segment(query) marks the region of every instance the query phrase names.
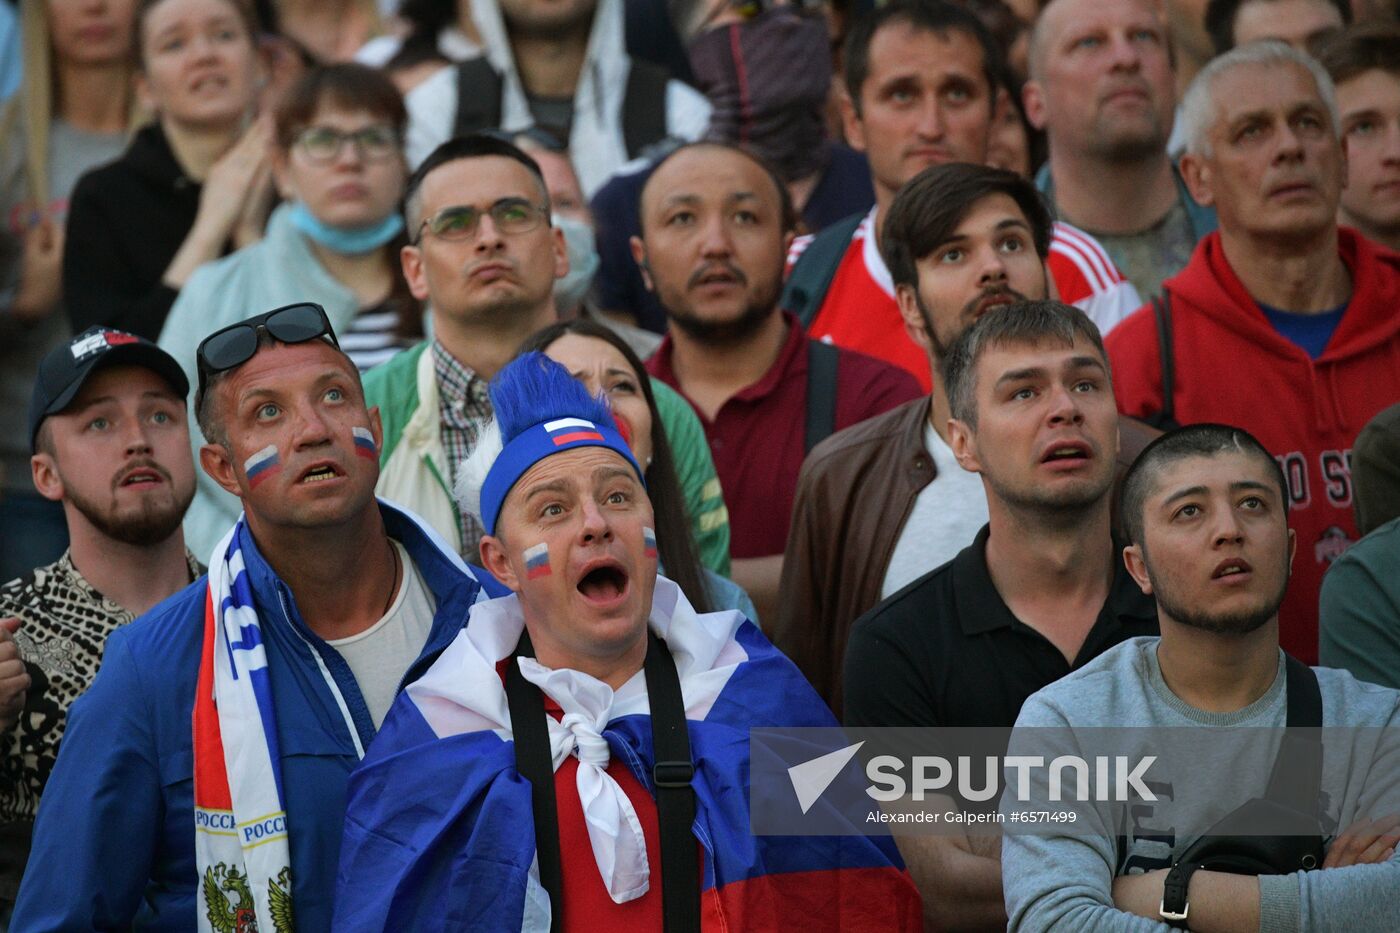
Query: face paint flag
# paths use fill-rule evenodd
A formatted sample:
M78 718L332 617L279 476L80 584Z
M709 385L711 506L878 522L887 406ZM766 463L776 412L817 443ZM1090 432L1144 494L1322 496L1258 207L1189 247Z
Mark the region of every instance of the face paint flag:
M377 458L377 448L374 441L372 432L367 427L355 426L352 430L356 455L372 459Z
M548 575L552 572L549 561L548 545L544 542L526 549L523 553L525 559L527 579L533 579Z
M267 478L280 471L281 466L276 445L269 445L248 458L245 464L245 472L248 478L250 488L254 488Z
M658 553L655 533L652 528L643 526L642 531L645 553L648 558L656 558Z
M579 441L589 440L602 442L604 439L593 422L577 418L565 418L544 423L544 427L556 447Z

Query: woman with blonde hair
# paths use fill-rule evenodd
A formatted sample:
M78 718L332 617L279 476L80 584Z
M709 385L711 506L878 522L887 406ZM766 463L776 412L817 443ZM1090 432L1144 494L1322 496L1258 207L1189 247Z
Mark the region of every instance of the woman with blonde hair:
M139 112L131 85L130 48L134 0L20 0L21 36L24 79L17 93L0 107L0 583L60 557L68 539L61 506L38 497L31 480L25 414L40 359L70 335L62 308L61 266L69 198L79 177L93 167L120 156Z

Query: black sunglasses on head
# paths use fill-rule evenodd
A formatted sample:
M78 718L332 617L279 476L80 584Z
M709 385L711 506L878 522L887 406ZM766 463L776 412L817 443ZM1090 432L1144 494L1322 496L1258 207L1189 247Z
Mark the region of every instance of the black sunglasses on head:
M265 329L272 338L287 345L323 338L338 349L339 344L324 309L316 303L304 302L278 308L218 330L202 340L197 349L198 396L202 397L210 377L242 365L252 358L258 350L258 330Z

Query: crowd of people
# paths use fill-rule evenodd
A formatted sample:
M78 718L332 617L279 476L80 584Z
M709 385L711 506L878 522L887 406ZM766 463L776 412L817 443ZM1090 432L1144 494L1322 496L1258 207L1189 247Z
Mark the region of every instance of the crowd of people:
M0 0L0 930L915 930L1390 931L1400 910L1400 762L1400 448L1400 9L1385 0ZM1122 825L1087 833L755 835L750 828L751 729L872 726L1034 729L1345 726L1380 738L1317 754L1329 790L1310 800L1307 861L1241 869L1201 854L1181 786ZM1217 817L1266 791L1202 764Z

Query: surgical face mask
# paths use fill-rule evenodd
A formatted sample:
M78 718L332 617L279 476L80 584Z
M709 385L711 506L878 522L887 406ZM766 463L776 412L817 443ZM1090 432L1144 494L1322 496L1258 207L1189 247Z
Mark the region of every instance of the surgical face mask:
M772 8L747 21L713 28L698 35L689 46L689 57L697 82L713 106L709 137L745 146L769 161L784 180L793 181L811 175L824 166L824 109L831 82L830 50L825 23L821 18L799 14L790 7Z
M570 271L562 278L555 281L554 291L556 307L561 311L570 311L576 308L588 293L599 265L593 228L585 222L575 218L555 215L553 224L562 231L564 235Z
M391 213L380 222L365 228L354 229L334 227L321 221L299 200L292 205L290 217L293 226L301 233L320 245L334 252L345 255L360 255L372 252L387 244L404 229L403 217L396 211Z

